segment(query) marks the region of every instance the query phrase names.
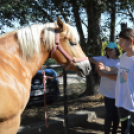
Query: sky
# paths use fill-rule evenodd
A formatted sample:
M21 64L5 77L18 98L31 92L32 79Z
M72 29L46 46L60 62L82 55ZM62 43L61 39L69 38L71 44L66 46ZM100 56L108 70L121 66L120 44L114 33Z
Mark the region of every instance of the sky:
M116 18L115 29L115 35L118 35L120 33L121 29L121 25L119 24L123 23L127 23L127 27L129 27L133 29L134 29L134 23L133 23L130 21L128 16L122 16L124 15L120 16L117 16L116 14ZM103 13L101 17L101 25L103 26L107 18L108 19L109 18L109 14L107 13ZM109 31L107 31L106 33L107 37L109 35Z
M128 17L122 16L118 16L120 17L116 16L116 22L115 27L116 25L115 30L115 35L118 35L119 34L121 30L121 26L120 23L127 23L127 27L133 28L134 30L134 24L131 22L130 22ZM105 12L105 14L104 12L101 16L101 26L105 26L105 24L108 18L109 18L109 14ZM15 25L15 28L11 28L6 26L4 27L5 31L6 32L10 32L20 27L18 23L18 21L14 21ZM109 36L110 32L108 28L107 27L105 32L104 30L102 36L110 37ZM83 26L83 30L84 32L85 38L87 38L87 30L85 26L83 24L82 28ZM122 19L125 17L127 19Z

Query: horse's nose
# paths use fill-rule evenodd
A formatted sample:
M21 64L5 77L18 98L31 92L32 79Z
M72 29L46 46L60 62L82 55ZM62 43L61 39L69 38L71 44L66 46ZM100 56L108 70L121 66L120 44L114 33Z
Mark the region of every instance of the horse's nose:
M88 76L91 70L92 69L90 63L87 68L87 72Z
M89 75L89 74L91 70L91 66L88 60L87 60L77 63L77 74L82 77Z
M85 65L86 67L85 66L86 71L85 69L86 72L84 72L88 74L85 76L89 75L90 72L92 68L91 67L90 63Z

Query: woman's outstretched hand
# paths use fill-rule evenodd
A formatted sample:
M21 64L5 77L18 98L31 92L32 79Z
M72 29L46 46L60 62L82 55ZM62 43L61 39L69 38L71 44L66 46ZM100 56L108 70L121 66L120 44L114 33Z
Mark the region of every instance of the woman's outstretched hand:
M105 70L106 68L106 67L103 63L99 62L98 62L94 65L96 65L96 69L97 71L100 70Z

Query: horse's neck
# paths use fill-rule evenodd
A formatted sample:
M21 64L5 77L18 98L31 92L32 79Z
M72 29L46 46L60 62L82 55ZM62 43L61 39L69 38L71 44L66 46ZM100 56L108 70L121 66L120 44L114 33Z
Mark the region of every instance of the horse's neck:
M15 32L11 33L9 33L5 35L3 35L0 39L0 50L4 51L8 53L12 53L10 54L14 53L12 54L17 55L19 54L19 46L17 41Z
M33 71L31 72L32 74L33 77L37 72L40 68L41 69L42 66L48 58L49 56L49 52L43 47L45 46L41 46L40 53L39 54L35 54L31 60L30 59L30 63L29 65L29 60L25 61L29 69L29 70Z

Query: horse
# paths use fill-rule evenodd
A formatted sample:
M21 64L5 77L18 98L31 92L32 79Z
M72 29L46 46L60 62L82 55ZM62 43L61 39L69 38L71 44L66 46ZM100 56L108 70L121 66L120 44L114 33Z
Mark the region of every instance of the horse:
M69 25L64 22L58 17L56 22L54 22L43 24L36 24L26 27L1 35L0 40L0 134L16 134L20 125L20 120L21 115L25 108L28 102L30 97L31 81L32 78L42 66L45 62L50 56L57 61L57 63L67 66L67 69L70 69L76 72L79 76L83 77L88 75L91 68L89 61L82 50L79 43L79 36L77 32L73 27Z

